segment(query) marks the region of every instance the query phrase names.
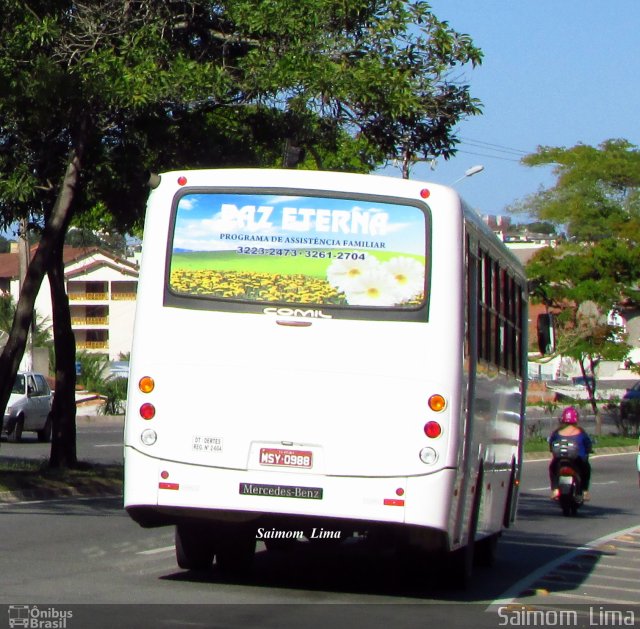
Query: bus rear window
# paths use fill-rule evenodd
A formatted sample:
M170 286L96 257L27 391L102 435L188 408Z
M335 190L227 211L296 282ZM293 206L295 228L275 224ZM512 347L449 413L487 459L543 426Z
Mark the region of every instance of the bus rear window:
M416 309L423 305L426 295L426 264L427 220L424 208L416 205L358 198L345 198L257 193L185 191L177 200L173 220L173 231L168 278L170 292L175 295L246 303L406 309Z

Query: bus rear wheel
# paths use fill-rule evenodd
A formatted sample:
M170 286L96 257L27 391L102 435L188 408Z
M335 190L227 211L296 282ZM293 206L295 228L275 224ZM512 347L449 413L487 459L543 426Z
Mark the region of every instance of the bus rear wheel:
M496 559L498 542L501 533L495 533L475 542L474 560L476 565L483 567L490 567L494 565Z
M176 560L180 568L194 570L205 570L211 568L215 555L215 547L213 531L205 525L188 523L185 523L176 525L175 538Z
M244 577L249 573L252 567L256 548L256 541L255 530L250 527L244 527L222 532L219 539L219 545L216 554L216 564L223 575L233 577Z

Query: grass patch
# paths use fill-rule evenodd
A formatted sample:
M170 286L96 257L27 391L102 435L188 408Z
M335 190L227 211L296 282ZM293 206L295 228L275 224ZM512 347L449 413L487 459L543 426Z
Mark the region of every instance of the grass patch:
M211 270L226 273L230 272L247 273L266 273L270 275L290 275L294 273L311 277L326 279L327 267L337 259L337 255L342 252L371 255L381 262L387 261L394 257L410 257L424 265L424 258L417 255L399 252L376 250L372 252L365 249L355 249L348 246L343 248L322 249L318 248L296 248L296 255L239 255L235 250L227 251L179 252L173 254L171 268L172 272L178 270L195 272ZM278 251L293 250L292 245L280 244L274 247L269 243L263 243L264 247L249 247L249 249L264 250L272 249ZM320 255L327 257L313 257Z
M64 495L83 494L94 494L121 493L123 484L123 466L80 463L77 469L54 469L48 466L48 460L14 459L0 459L0 492L23 492L40 491Z
M616 435L603 435L596 437L591 435L594 445L594 452L596 455L599 448L614 447L622 447L637 446L638 442L638 437L627 437ZM539 436L536 436L525 439L524 452L549 452L549 446L546 437Z

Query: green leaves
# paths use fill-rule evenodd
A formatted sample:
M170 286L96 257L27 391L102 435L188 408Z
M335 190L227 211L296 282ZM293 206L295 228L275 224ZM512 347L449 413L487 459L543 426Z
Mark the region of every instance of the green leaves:
M559 307L563 304L591 300L604 306L627 301L637 302L640 282L640 153L635 146L624 140L609 140L596 147L578 145L570 149L542 147L534 154L526 157L524 162L530 165L554 164L554 171L558 178L555 186L531 198L531 203L522 205L541 219L549 221L565 229L569 240L560 244L557 248L544 250L532 259L528 267L529 275L546 288L547 298Z
M147 169L228 165L279 165L284 142L293 138L307 148L307 167L367 170L392 155L452 155L455 151L455 128L461 118L480 113L480 103L449 76L453 67L480 64L483 55L468 35L457 33L448 23L438 20L423 0L231 0L221 3L199 0L182 3L147 0L102 0L98 3L69 0L32 1L6 0L0 37L0 210L6 217L46 210L52 205L70 150L81 141L84 148L84 172L76 196L76 212L83 212L102 203L125 229L142 214L145 193L139 173ZM123 194L130 199L128 213L121 209Z
M548 220L564 226L570 239L597 241L610 235L624 234L635 239L640 237L640 150L625 140L609 140L596 147L579 144L569 149L558 147L540 147L537 152L524 158L522 162L529 166L552 165L557 179L555 186L526 200L521 206L533 212L542 220Z

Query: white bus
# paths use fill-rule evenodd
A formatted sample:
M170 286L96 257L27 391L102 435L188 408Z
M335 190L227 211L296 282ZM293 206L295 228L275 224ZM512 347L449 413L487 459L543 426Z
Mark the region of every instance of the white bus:
M392 541L402 556L445 556L454 576L464 581L470 575L472 555L490 562L500 532L513 521L521 466L526 372L526 280L521 265L478 216L463 204L455 191L441 185L376 176L311 171L227 169L163 173L149 197L145 226L125 428L125 508L142 527L176 525L176 555L180 568L209 568L215 559L222 571L247 569L260 539L271 549L301 538L322 540L364 535Z

